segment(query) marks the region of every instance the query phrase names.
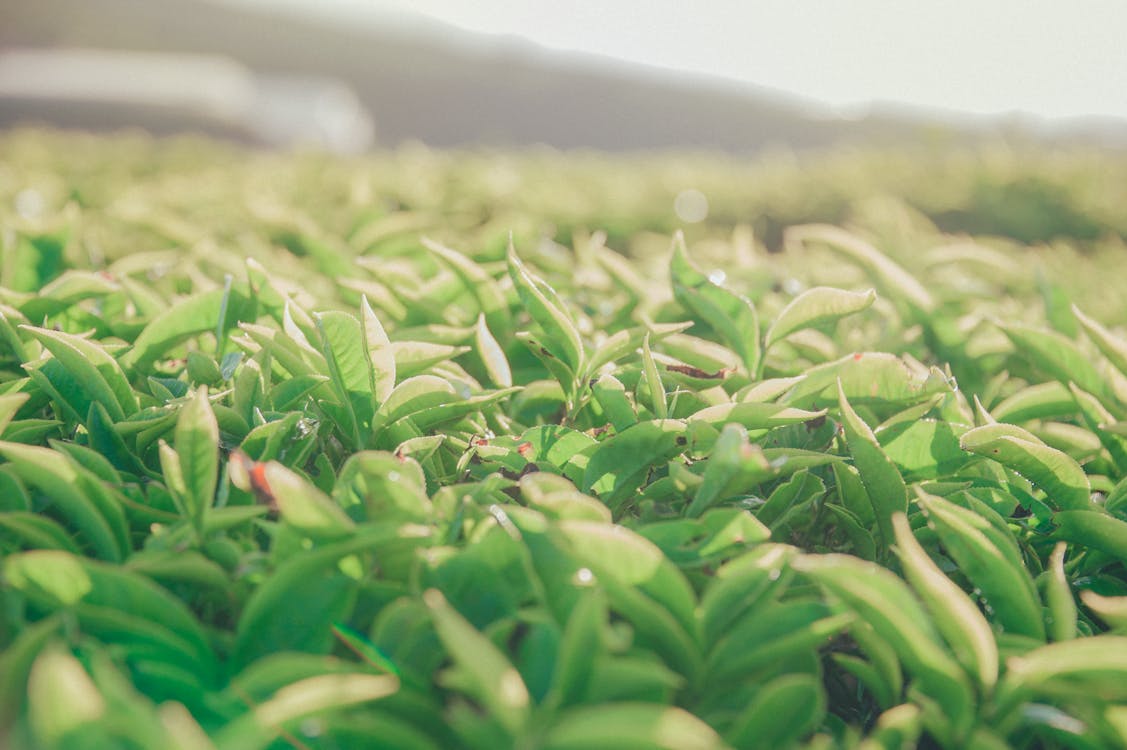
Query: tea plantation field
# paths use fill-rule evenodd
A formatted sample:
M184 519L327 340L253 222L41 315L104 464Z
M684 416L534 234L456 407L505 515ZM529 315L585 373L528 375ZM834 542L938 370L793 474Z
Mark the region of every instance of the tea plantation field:
M1127 156L1041 152L1019 146L760 157L433 152L417 146L355 160L249 151L201 141L65 135L24 130L0 135L0 745L20 749L473 748L483 750L779 748L1127 748Z

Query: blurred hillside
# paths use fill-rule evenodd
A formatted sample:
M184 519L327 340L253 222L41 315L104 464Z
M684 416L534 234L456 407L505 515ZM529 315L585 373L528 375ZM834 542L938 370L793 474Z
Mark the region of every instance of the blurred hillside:
M198 0L38 0L8 4L0 13L0 51L27 48L86 48L220 56L240 63L255 75L288 76L299 81L312 77L347 84L374 119L377 142L385 147L416 139L434 147L547 145L559 148L589 148L614 151L660 149L713 149L749 153L774 145L803 149L842 143L901 144L1015 133L1016 124L992 119L940 124L925 115L889 111L858 119L841 119L776 92L700 77L683 76L547 51L513 42L498 45L443 26L391 29L362 24L335 23ZM35 119L70 127L107 127L121 117L121 109L98 113L39 101L0 99L0 125ZM178 128L159 112L130 113L156 133Z

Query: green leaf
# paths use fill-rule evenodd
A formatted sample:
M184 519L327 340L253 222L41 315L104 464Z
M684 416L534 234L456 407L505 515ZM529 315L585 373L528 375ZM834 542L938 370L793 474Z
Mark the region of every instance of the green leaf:
M48 496L64 518L80 533L94 553L103 559L117 562L123 559L129 547L124 514L120 505L101 503L88 492L81 482L82 471L71 462L61 458L59 454L49 449L0 441L0 454L9 461L13 471L24 483L38 489Z
M608 419L617 432L622 432L631 426L638 423L638 418L621 382L611 375L604 374L598 378L592 387L592 393Z
M183 476L180 459L175 449L162 440L159 443L159 456L164 483L172 497L181 517L191 520L191 515L189 503L187 486Z
M608 617L608 611L605 595L598 588L592 588L580 595L565 624L556 661L548 703L555 706L564 707L580 703L587 692L594 674L596 660L605 652L603 631Z
M886 456L895 464L905 481L915 481L945 477L956 473L972 460L961 447L959 439L963 428L942 420L918 419L892 432L879 430L876 435Z
M816 651L847 628L854 618L851 612L835 613L826 603L810 600L771 603L740 619L712 645L709 651L706 672L708 685L719 687L740 685L762 670L791 658Z
M175 444L184 485L185 514L201 534L207 511L213 503L218 480L219 464L219 428L208 398L207 386L202 386L180 411L175 431Z
M609 509L597 500L576 490L570 481L563 480L552 474L545 472L531 472L520 479L521 495L529 507L539 511L549 518L560 520L587 520L608 523L612 522L612 515Z
M624 585L636 588L659 603L672 614L686 631L691 633L695 628L695 594L683 575L652 542L624 527L600 522L575 520L558 522L557 528L568 544L568 548L578 561L587 566L600 580L612 577Z
M396 377L401 380L426 373L434 367L469 351L469 347L443 344L413 340L397 340L390 343L393 357L396 363Z
M1011 395L991 409L994 420L1018 424L1035 419L1058 418L1074 414L1076 409L1075 401L1066 384L1050 381L1029 386Z
M923 727L920 708L913 703L905 703L885 710L879 717L869 739L860 746L864 750L898 750L917 746ZM990 748L977 748L974 750L993 750Z
M594 438L585 433L554 424L549 424L531 428L520 435L518 439L520 444L528 443L531 447L527 456L530 461L539 462L547 462L561 469L566 467L581 454L597 444Z
M867 660L857 659L866 666L866 672L859 672L855 669L848 670L860 678L882 708L889 708L901 699L904 691L904 674L896 651L869 623L855 618L849 629L849 633L856 642ZM843 663L847 668L849 663Z
M1008 665L1008 674L1003 687L1008 690L1030 691L1050 695L1065 693L1088 701L1097 695L1101 700L1121 702L1127 700L1127 637L1112 635L1098 635L1090 637L1060 642L1043 646L1025 655L1011 659Z
M757 512L756 516L760 521L774 529L785 529L787 520L793 515L808 512L809 504L824 492L824 485L819 478L806 469L794 473L791 479L778 485Z
M828 287L814 287L803 292L788 303L768 330L764 338L764 348L769 349L774 343L783 339L795 332L809 328L818 327L864 310L872 306L876 299L875 290L870 289L864 292L854 292Z
M739 715L724 737L735 747L749 747L753 746L777 748L788 747L816 729L822 721L826 710L826 699L819 679L810 675L788 675L776 679L765 685L758 691L750 704Z
M714 730L698 718L680 708L646 703L611 703L600 705L578 707L563 713L548 730L541 746L545 750L587 750L591 748L629 748L633 750L718 750L727 747Z
M36 658L50 648L49 644L59 631L62 618L58 615L53 615L27 625L7 643L4 650L0 654L0 695L12 697L0 702L0 727L14 727L17 717L25 709L28 677Z
M85 422L91 448L107 459L116 470L133 473L142 473L143 470L136 456L132 453L103 406L97 402L93 402Z
M225 379L218 362L212 357L197 350L188 351L186 362L186 371L191 381L201 385L213 385Z
M219 591L225 590L230 584L229 576L219 565L198 552L190 551L149 549L132 554L125 567L129 570L142 574L159 582L170 584L186 583Z
M1095 435L1111 457L1117 468L1121 471L1127 470L1127 438L1115 434L1106 427L1116 420L1096 397L1079 389L1075 384L1069 384L1069 390L1087 428L1086 435Z
M951 646L958 660L986 694L990 693L998 678L999 656L990 625L971 599L956 585L944 575L916 540L904 514L898 513L892 518L898 554L906 577L924 602L941 634Z
M645 480L647 473L656 465L660 465L687 449L686 424L678 420L658 420L638 423L603 441L590 456L583 483L583 491L597 493L613 510L624 502Z
M137 399L121 366L104 348L86 339L72 334L29 326L22 326L34 337L56 358L77 381L90 400L100 402L116 422L138 411Z
M658 659L646 653L645 655L625 655L614 658L604 658L595 663L595 671L587 699L587 705L603 704L616 701L643 699L658 703L668 703L677 690L684 686L684 679Z
M747 509L734 507L708 509L699 519L682 518L653 522L636 528L637 533L654 542L672 562L683 570L690 571L727 559L733 554L767 540L771 533L767 526Z
M831 655L835 665L854 677L862 688L870 693L878 706L884 708L892 705L896 700L892 696L900 697L891 688L884 683L883 679L874 666L861 657L843 653L836 653Z
M289 524L302 533L317 539L332 539L346 536L354 532L355 524L341 508L329 497L315 486L277 461L270 461L265 466L262 473L264 489L278 508L280 516Z
M728 423L724 426L705 467L701 482L686 512L686 517L697 518L708 508L725 498L726 490L732 479L739 475L742 461L748 458L752 449L749 443L747 432L741 425Z
M133 348L122 357L123 364L132 369L145 370L157 359L180 344L195 336L215 330L218 323L226 294L223 289L215 289L182 299L151 320L133 342Z
M81 622L89 619L87 626L93 631L101 621L102 614L120 614L155 630L174 634L186 650L188 658L199 662L202 673L206 675L214 665L214 659L202 627L183 602L145 577L118 566L91 560L58 550L37 550L8 556L3 565L3 575L8 584L41 606L49 609L70 608L76 611Z
M868 242L855 234L834 226L818 224L789 227L785 235L785 244L819 242L852 261L868 272L877 282L886 296L894 300L903 300L916 317L933 310L935 303L930 293L918 280Z
M343 400L350 394L373 394L375 378L370 359L366 354L368 343L361 323L353 316L340 310L314 314L314 319L323 338L322 354L325 358L331 378Z
M794 553L794 549L780 545L769 544L760 546L723 565L703 593L698 611L702 644L714 644L725 631L746 612L772 597L785 588L792 576L788 564Z
M485 315L480 313L475 328L475 344L479 356L491 381L497 386L503 388L510 388L513 384L512 373L507 359L503 350L488 328Z
M1077 609L1064 567L1064 558L1067 548L1065 542L1057 543L1050 557L1047 571L1045 598L1048 609L1047 629L1051 639L1055 641L1071 640L1077 636Z
M668 417L668 408L666 400L666 393L649 345L649 333L644 337L642 346L643 366L651 404L657 418L663 420Z
M1012 469L1044 490L1051 505L1064 510L1083 510L1093 508L1090 497L1091 491L1089 480L1083 469L1067 454L1047 446L1028 432L1012 426L999 424L978 427L963 434L960 443L964 450L992 459Z
M1127 561L1127 522L1102 513L1086 510L1069 510L1055 513L1052 520L1056 527L1053 533L1054 538L1066 541L1108 554L1120 560Z
M871 429L856 413L851 406L839 381L839 407L847 446L869 497L885 548L892 544L894 537L892 518L897 513L906 513L908 507L906 486L895 465L884 452Z
M257 750L268 747L277 736L295 730L301 720L329 711L378 700L395 694L399 687L399 682L394 676L360 673L338 673L317 675L300 680L279 690L268 700L254 707L250 714L223 728L216 736L216 747L222 750Z
M39 444L49 435L57 433L62 422L56 420L27 419L23 420L17 420L9 424L2 434L3 440L11 442L32 445Z
M19 309L31 320L40 320L58 313L84 300L103 298L119 290L118 285L100 273L69 269L38 290L37 296L22 304Z
M580 384L580 380L568 366L528 331L518 331L515 337L543 366L559 385L562 395L571 396L576 386ZM569 399L563 398L565 406Z
M447 424L484 410L494 404L521 390L518 386L474 395L464 399L449 403L438 404L424 408L411 415L411 420L417 429L424 432L434 430L443 424Z
M948 654L941 646L931 621L902 580L885 568L843 554L809 555L795 559L792 565L842 601L873 628L896 652L907 668L919 682L921 689L942 707L956 734L966 730L972 718L973 695L964 675L952 662Z
M532 275L520 260L510 242L507 258L509 273L523 305L544 335L543 344L553 356L565 365L572 374L579 373L583 367L584 351L579 332L562 301L544 281Z
M759 323L755 308L750 300L715 284L692 264L688 257L683 235L678 231L673 240L673 254L670 267L674 298L690 312L710 326L739 357L749 374L757 374L761 355L759 340Z
M385 673L399 675L399 669L395 664L364 636L341 624L336 624L332 628L334 636L371 667Z
M106 702L82 665L73 655L57 644L46 647L34 662L28 680L27 696L29 720L38 744L43 747L64 747L64 741L75 742L75 733L90 724L101 720L107 712ZM58 710L64 705L67 710Z
M951 391L952 385L943 373L934 368L925 372L918 368L909 367L901 358L891 354L875 352L857 352L837 360L818 365L806 371L803 377L780 399L783 403L800 408L824 408L838 403L838 382L852 405L906 405L928 400L936 394Z
M1071 308L1073 314L1089 338L1103 354L1120 373L1127 374L1127 342L1114 334L1098 322L1084 314L1075 304Z
M29 323L27 319L20 311L0 303L0 351L8 350L19 362L25 362L30 358L28 350L19 332L20 327Z
M1021 324L1000 324L1000 328L1018 350L1024 355L1041 371L1065 385L1071 381L1087 392L1099 394L1106 390L1104 379L1092 362L1092 357L1080 349L1074 342L1055 331Z
M689 416L687 421L700 421L719 426L724 424L737 423L750 430L770 429L775 427L812 421L825 416L826 410L809 411L788 406L784 404L745 402L719 404L702 409Z
M274 363L292 377L301 377L314 376L325 377L322 373L326 368L323 357L309 346L307 340L303 346L284 333L274 329L247 323L241 323L240 328L251 341L246 347L252 352L256 351L256 347L268 352ZM326 386L326 393L330 392Z
M433 375L420 375L408 378L400 383L380 406L373 419L373 430L377 431L399 420L416 414L430 408L459 400L458 394L447 380Z
M1081 590L1080 597L1086 607L1096 614L1099 618L1110 626L1113 631L1122 635L1127 629L1127 596L1104 596L1090 590Z
M285 379L271 388L269 395L269 402L279 411L285 411L295 408L299 408L302 402L322 384L329 381L329 377L318 374L308 374Z
M374 399L375 380L364 331L359 321L347 313L335 310L315 315L316 324L321 337L321 353L325 360L330 381L345 419L342 428L357 448L365 447L360 427L370 421L375 410Z
M508 304L505 296L496 280L477 264L462 254L424 236L420 241L422 246L448 264L477 302L482 315L488 322L489 327L502 337L506 337L511 334L511 326L508 314ZM497 382L498 385L510 385Z
M0 433L2 433L8 428L19 409L25 405L30 397L25 393L10 393L8 394L0 395Z
M369 520L378 521L399 520L425 523L430 519L433 508L431 500L427 495L427 480L419 463L398 451L394 453L375 451L363 451L352 455L340 469L333 491L333 499L342 507L347 508L354 504L364 505Z
M957 564L961 573L969 579L994 611L994 619L1004 630L1043 641L1045 635L1040 602L1013 537L996 529L980 514L958 506L947 500L931 494L919 494L917 500L947 552Z
M363 529L353 538L296 555L284 562L256 588L247 600L237 624L231 658L233 669L239 669L261 657L280 651L302 651L312 653L328 653L333 643L332 624L346 621L355 604L360 582L340 570L338 563L348 556L378 549L398 538L399 525L383 524Z
M8 536L14 537L18 542L20 547L26 549L56 549L78 554L79 550L65 529L56 522L45 516L30 512L8 511L0 514L0 528L6 531Z
M372 380L371 391L380 403L387 398L395 385L397 373L393 348L386 332L370 305L366 296L361 297L361 324L367 351Z
M671 341L677 333L691 327L692 322L674 322L635 327L616 331L606 338L596 349L587 365L587 372L596 373L607 364L617 361L636 352L645 337L649 337L651 341L663 341L663 349L676 356L682 356L686 349L694 349L698 355L702 348L711 353L714 348L727 352L713 343L697 339L692 339L693 345L676 347L679 351L672 351L673 347ZM733 361L734 357L728 356Z
M434 619L435 626L444 648L453 660L462 678L459 682L470 696L480 703L505 729L511 736L518 737L530 721L530 698L528 690L519 673L491 641L479 632L452 607L438 590L430 589L423 593L424 600Z

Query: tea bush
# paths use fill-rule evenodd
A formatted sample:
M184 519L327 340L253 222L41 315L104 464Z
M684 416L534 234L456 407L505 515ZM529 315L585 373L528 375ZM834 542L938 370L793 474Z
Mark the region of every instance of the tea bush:
M1124 161L1076 153L853 153L741 163L707 157L436 153L416 146L347 163L312 154L261 154L203 142L20 132L0 138L0 726L10 748L890 748L1119 747L1127 745L1127 339L1123 258ZM672 199L689 186L709 197L711 217L679 231ZM1027 193L1057 206L1023 236L1009 230ZM1013 237L943 234L953 215Z

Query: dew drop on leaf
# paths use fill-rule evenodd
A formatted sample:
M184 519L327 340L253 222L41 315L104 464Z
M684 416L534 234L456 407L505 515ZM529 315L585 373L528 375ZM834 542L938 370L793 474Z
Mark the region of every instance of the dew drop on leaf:
M575 581L578 585L588 586L594 584L595 577L592 571L589 568L583 567L577 570L574 577Z

